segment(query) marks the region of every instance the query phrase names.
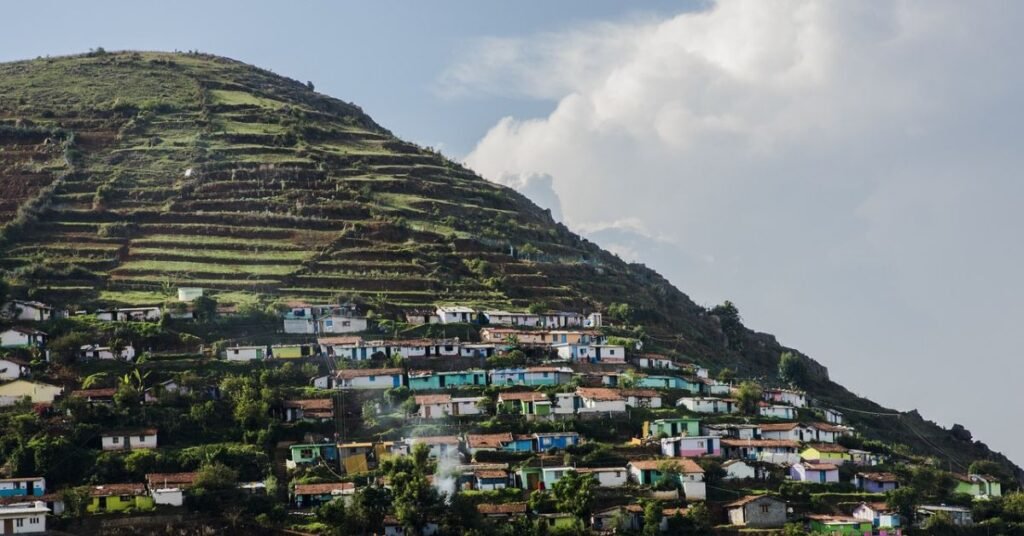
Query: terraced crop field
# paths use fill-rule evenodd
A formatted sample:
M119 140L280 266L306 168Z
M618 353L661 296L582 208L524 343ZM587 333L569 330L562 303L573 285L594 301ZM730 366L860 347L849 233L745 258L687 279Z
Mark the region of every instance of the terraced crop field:
M20 62L0 65L0 107L0 163L3 180L17 193L0 204L0 221L9 221L27 204L39 207L23 224L4 229L1 264L26 286L37 287L38 298L73 304L142 305L160 301L177 285L201 286L232 300L281 299L329 300L341 294L371 296L397 307L426 306L440 301L521 308L538 301L552 307L587 308L627 299L650 311L667 303L695 307L655 274L624 263L573 234L519 194L486 181L442 156L398 139L352 105L313 92L305 85L235 61L204 55L149 53L115 53ZM43 134L60 131L65 138L48 140Z

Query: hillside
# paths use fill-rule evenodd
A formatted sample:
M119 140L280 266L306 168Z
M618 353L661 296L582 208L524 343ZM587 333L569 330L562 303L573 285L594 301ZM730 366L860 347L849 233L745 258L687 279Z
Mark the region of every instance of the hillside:
M212 289L220 303L242 305L281 300L331 301L340 296L363 296L383 315L444 302L521 310L538 303L554 309L607 311L612 304L629 304L630 312L619 315L620 335L642 337L648 350L686 357L716 373L727 366L739 375L774 383L780 354L788 350L770 335L749 331L727 307L710 310L698 305L649 268L624 261L576 235L522 195L489 182L439 154L398 139L354 105L316 93L311 86L236 61L207 55L129 52L40 59L0 65L0 223L3 227L0 263L17 294L73 308L161 304L171 289L183 285ZM811 375L804 387L817 399L844 410L850 423L867 438L902 444L954 468L983 458L1011 463L962 431L943 430L914 412L898 415L831 382L825 367L803 355Z

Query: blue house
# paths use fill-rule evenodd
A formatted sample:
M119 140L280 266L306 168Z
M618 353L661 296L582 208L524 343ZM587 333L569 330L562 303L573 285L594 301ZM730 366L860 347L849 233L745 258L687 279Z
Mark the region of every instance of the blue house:
M0 498L11 497L36 497L44 495L46 491L45 477L26 477L24 478L8 478L0 479Z
M530 435L513 435L513 440L505 446L502 450L512 452L534 452L534 437Z
M463 371L438 372L432 371L410 371L408 375L409 386L410 390L422 390L441 389L468 386L487 386L487 373L482 368Z
M637 387L642 388L667 389L675 389L684 390L696 394L700 393L702 388L702 384L696 381L692 381L678 376L654 375L640 377L637 383Z
M564 449L570 446L574 446L580 444L580 439L578 433L574 432L556 432L552 433L538 433L534 434L534 443L535 451L539 452L543 452L553 448L556 449Z

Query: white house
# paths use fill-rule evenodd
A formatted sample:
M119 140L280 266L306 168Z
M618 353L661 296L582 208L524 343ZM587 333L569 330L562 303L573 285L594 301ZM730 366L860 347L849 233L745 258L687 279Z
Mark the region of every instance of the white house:
M4 304L2 309L3 317L12 320L36 322L41 322L50 320L53 316L53 310L49 305L34 301L13 300Z
M404 441L409 447L410 453L413 446L420 443L428 445L430 449L430 456L436 458L459 457L459 447L460 441L457 436L432 436L428 437L421 437L409 438Z
M362 332L367 330L368 324L367 318L342 316L328 316L318 320L319 333L331 333L336 334Z
M147 307L123 308L108 310L101 310L96 312L96 319L103 321L159 321L162 315L162 311L160 307L152 306Z
M575 414L576 412L577 406L581 405L582 403L574 392L567 393L556 393L554 402L551 409L554 415L566 416Z
M797 410L792 406L780 404L770 404L762 401L759 405L759 415L763 417L783 419L784 420L791 420L797 418Z
M674 458L685 457L717 456L721 454L721 438L717 436L690 436L682 435L682 436L663 438L660 439L661 450L663 455Z
M724 398L690 397L682 397L677 400L677 406L682 406L695 413L710 413L714 414L727 413L733 413L738 411L738 406L736 401L732 399Z
M177 289L178 301L183 302L191 302L204 295L204 289L197 287L180 287Z
M698 377L703 385L706 393L713 396L727 396L731 394L732 390L732 386L728 383L712 379Z
M29 399L33 404L44 403L52 403L57 396L63 392L63 388L39 382L33 382L22 379L18 379L13 381L0 385L0 407L13 405L24 399Z
M237 346L226 348L224 352L224 356L227 361L237 361L242 362L246 361L261 360L267 356L266 346Z
M680 478L686 500L690 501L706 499L706 484L704 480L704 470L695 462L688 458L682 458L677 461L680 467Z
M151 429L131 430L120 430L105 432L101 434L102 450L127 450L148 449L157 448L158 433L156 429L150 428Z
M0 478L0 499L6 499L10 497L28 497L45 495L46 491L46 484L45 477L38 477L6 478Z
M26 501L0 505L0 529L4 535L25 534L42 533L46 532L46 517L50 510L43 501Z
M438 306L435 312L441 323L471 323L476 321L476 312L473 308L461 306Z
M584 327L591 328L596 328L601 327L603 323L602 314L598 312L593 312L588 315L584 321Z
M581 313L573 312L555 311L557 312L549 312L541 314L541 324L547 327L552 328L582 327L585 321L585 317Z
M47 336L44 332L30 328L16 327L12 327L0 333L0 347L7 348L16 348L41 347L44 343Z
M406 323L416 325L441 323L441 320L434 311L424 310L410 310L405 312Z
M872 503L862 502L852 511L852 517L862 520L872 522L874 526L880 529L891 529L901 527L901 518L899 514L888 507L885 502L876 502Z
M0 357L0 380L15 380L29 373L29 363L13 357L7 356L5 357Z
M85 360L94 359L108 360L119 359L130 361L134 359L136 355L136 351L132 345L126 345L118 352L108 346L101 346L96 343L91 345L83 345L80 349L80 357Z
M627 467L600 467L598 468L576 468L576 471L581 474L589 474L594 476L599 486L604 487L612 488L624 486L627 482L629 473Z
M611 363L618 364L625 363L625 349L623 346L602 344L557 344L553 346L560 359L583 362L602 363Z
M578 408L578 413L624 413L626 410L626 401L623 397L617 390L606 388L587 388L581 387L576 390L576 396L581 400L581 407Z
M655 408L662 408L662 400L661 396L657 391L649 389L622 389L618 392L626 399L626 406L632 407Z
M722 468L726 473L722 480L745 480L757 478L758 473L755 467L743 460L735 459L726 461L722 464Z
M155 504L159 505L174 506L182 506L184 502L183 490L179 487L157 487L151 489L150 492Z
M178 393L186 395L190 392L189 388L178 384L174 379L169 379L147 388L143 391L144 397L144 401L148 403L153 403L158 402L161 394L166 393Z
M772 388L763 390L763 397L765 401L783 404L788 404L798 408L802 408L806 406L806 393L797 390Z
M837 425L842 425L844 417L842 413L836 410L827 408L823 410L825 417L826 422L830 424Z
M777 440L789 440L801 442L817 442L815 431L811 426L793 422L795 423L761 424L761 436L764 439Z
M657 354L643 354L636 357L634 361L638 367L643 368L674 370L680 370L681 366L668 357Z
M458 416L471 416L483 414L479 405L485 397L468 397L454 398L449 394L415 396L415 402L419 407L418 413L421 418L428 419L433 419Z
M343 390L354 389L388 389L404 385L404 379L403 370L398 368L391 368L387 369L349 369L339 370L335 377L334 388Z
M499 310L487 310L482 313L490 325L527 326L535 327L541 325L541 319L539 315L528 313L511 312Z

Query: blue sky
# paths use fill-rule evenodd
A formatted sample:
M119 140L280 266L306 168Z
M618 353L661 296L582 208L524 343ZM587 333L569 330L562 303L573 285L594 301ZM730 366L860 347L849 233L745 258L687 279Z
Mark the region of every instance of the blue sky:
M1024 318L1024 247L1019 237L1024 221L1019 125L1024 123L1024 73L1018 53L1024 6L1012 3L904 2L812 2L808 0L634 3L604 0L548 2L293 2L176 2L172 3L102 2L102 8L75 3L25 2L5 6L5 29L0 34L0 61L81 52L98 45L111 49L197 50L228 56L316 85L317 90L358 104L396 134L465 161L486 177L524 191L575 229L629 260L646 262L702 304L736 301L749 327L774 334L828 366L834 378L856 392L901 410L915 409L946 426L960 422L991 446L1024 462L1024 435L993 408L1023 408L1021 352L1014 336Z

